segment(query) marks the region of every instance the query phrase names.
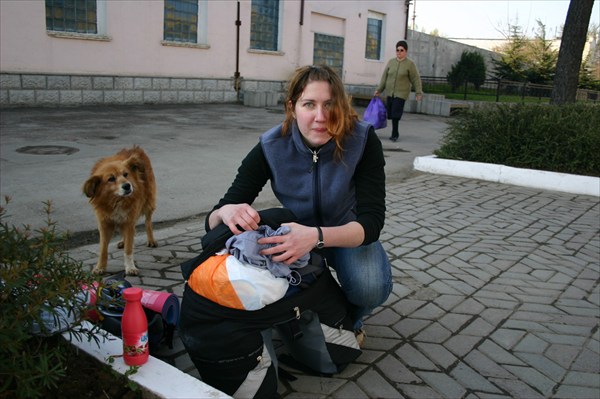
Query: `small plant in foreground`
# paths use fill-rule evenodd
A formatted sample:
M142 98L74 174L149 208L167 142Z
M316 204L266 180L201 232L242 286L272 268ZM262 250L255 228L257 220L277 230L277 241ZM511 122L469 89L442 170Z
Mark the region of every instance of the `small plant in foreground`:
M67 236L56 231L56 223L51 218L52 204L46 201L45 208L47 219L44 227L33 232L29 226L17 227L9 224L5 206L0 206L0 311L2 315L0 324L0 397L35 398L42 396L44 390L52 388L65 373L65 352L54 341L59 333L67 331L78 339L99 340L96 336L97 328L88 329L80 324L87 316L89 309L82 287L92 285L93 279L89 272L84 271L82 264L72 259L66 252L64 245ZM5 204L9 204L10 198L6 197Z

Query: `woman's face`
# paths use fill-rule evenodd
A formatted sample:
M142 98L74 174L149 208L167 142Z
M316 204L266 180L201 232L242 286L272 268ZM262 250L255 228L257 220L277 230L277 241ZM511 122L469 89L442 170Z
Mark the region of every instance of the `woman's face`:
M297 101L294 107L294 115L301 133L310 146L317 147L327 143L331 138L327 129L327 123L330 109L332 105L331 92L330 83L323 81L312 81L307 84Z
M399 45L396 49L396 56L398 60L403 60L405 59L407 55L407 51L404 47L400 46Z

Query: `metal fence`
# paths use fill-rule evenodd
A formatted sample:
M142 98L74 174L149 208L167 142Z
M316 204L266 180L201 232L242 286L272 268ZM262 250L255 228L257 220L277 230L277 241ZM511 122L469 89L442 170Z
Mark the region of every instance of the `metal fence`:
M547 85L535 84L527 82L519 82L496 79L486 79L482 85L478 88L469 83L453 91L446 78L439 77L421 76L424 93L434 93L445 94L447 98L451 97L455 99L472 100L519 102L549 102L552 90L552 85ZM596 102L600 101L600 92L594 90L578 89L576 97L578 101L585 101Z

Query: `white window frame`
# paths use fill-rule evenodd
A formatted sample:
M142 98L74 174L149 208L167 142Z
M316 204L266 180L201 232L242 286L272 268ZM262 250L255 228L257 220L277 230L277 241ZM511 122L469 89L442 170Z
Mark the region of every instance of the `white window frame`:
M198 0L197 37L197 43L181 42L165 40L161 40L161 44L165 46L184 47L199 48L204 49L208 49L211 47L208 43L208 0ZM163 15L163 26L164 24L164 13ZM164 10L164 3L163 5L163 12Z
M49 36L61 38L82 39L89 40L110 41L111 37L107 33L107 0L96 0L96 21L97 33L87 33L71 32L51 30L46 30L47 35Z
M385 41L386 21L385 14L384 14L369 10L368 13L367 19L375 19L383 21L381 27L380 48L378 58L376 59L364 58L368 61L376 61L374 62L382 61L385 53L384 49L386 44ZM366 39L366 30L365 32L365 41Z
M283 21L284 19L284 0L278 0L279 4L278 11L278 25L277 44L275 45L278 47L274 50L268 50L253 48L248 48L248 52L254 53L265 54L270 54L283 55L282 48ZM251 34L250 30L248 34Z

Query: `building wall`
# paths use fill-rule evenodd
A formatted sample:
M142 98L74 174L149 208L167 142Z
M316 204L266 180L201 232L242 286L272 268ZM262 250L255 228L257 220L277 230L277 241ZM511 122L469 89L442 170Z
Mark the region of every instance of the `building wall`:
M281 93L283 83L296 67L312 63L314 33L321 33L344 37L344 57L343 80L350 85L375 85L388 58L394 57L393 43L403 35L406 20L404 2L380 1L304 1L304 12L301 16L301 1L281 1L280 52L250 50L251 1L199 1L200 8L207 13L206 45L175 45L163 42L163 1L141 0L98 1L98 11L104 22L98 35L89 36L47 33L45 23L45 5L43 0L27 1L0 1L0 105L7 106L154 103L194 103L243 100L245 91L273 91L275 86ZM379 62L364 59L368 11L375 11L385 16L383 32L384 54ZM239 73L242 79L238 92L234 79L236 68L236 23L238 2L240 7Z
M482 55L486 64L488 78L492 76L494 66L491 59L501 56L498 53L447 39L438 36L434 36L421 32L410 30L408 32L409 57L413 59L417 65L422 76L443 77L445 78L450 71L453 65L457 63L460 59L463 51L475 51Z
M280 52L250 50L250 27L251 1L223 1L199 0L200 9L207 14L205 34L206 44L196 45L164 43L163 38L163 1L149 0L98 1L98 11L103 24L98 35L88 36L48 33L45 24L45 5L43 0L0 1L0 106L69 106L103 104L174 104L242 101L248 105L265 106L281 101L285 82L296 67L312 63L315 32L344 38L343 80L350 93L362 97L370 97L388 60L395 57L395 43L405 37L406 9L403 1L305 0L303 14L300 0L285 0L281 1ZM459 59L463 48L475 48L421 33L409 31L409 56L414 59L423 76L445 76L449 67ZM368 60L364 58L367 18L370 11L384 15L381 60ZM236 23L238 2L240 7L239 73L242 79L237 86L234 77L236 70Z
M158 76L197 78L229 78L234 75L236 54L236 25L237 1L200 1L207 10L207 46L166 46L162 41L163 27L163 1L126 0L101 2L106 10L106 32L102 40L88 40L80 38L59 37L46 33L44 0L27 1L0 1L0 37L1 43L0 72ZM385 24L385 42L401 37L404 30L404 9L399 2L379 1L305 1L303 26L299 24L301 1L282 1L281 52L264 52L249 50L251 1L240 1L240 71L242 76L251 79L285 80L296 66L312 63L313 32L339 35L345 37L345 80L351 83L373 83L384 62L364 60L367 16L369 9L385 14L388 21L399 21ZM393 48L387 48L383 59L393 56Z

